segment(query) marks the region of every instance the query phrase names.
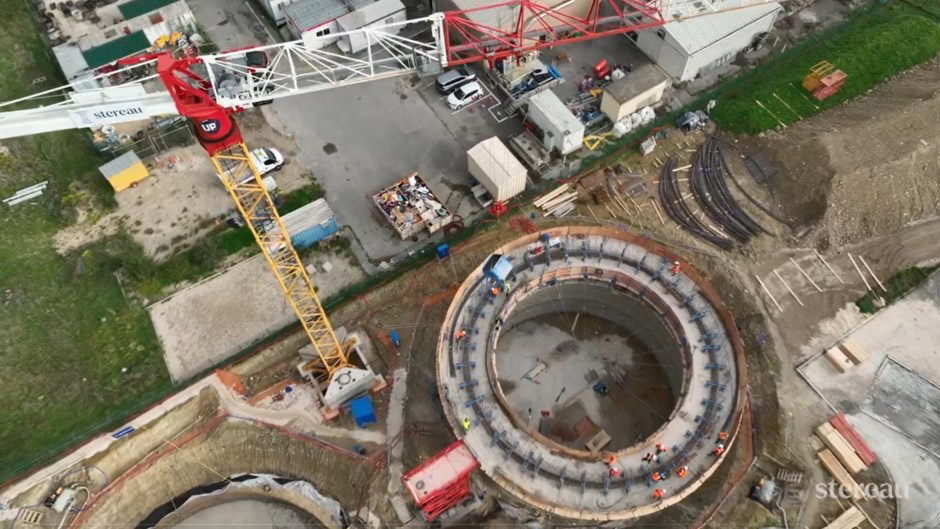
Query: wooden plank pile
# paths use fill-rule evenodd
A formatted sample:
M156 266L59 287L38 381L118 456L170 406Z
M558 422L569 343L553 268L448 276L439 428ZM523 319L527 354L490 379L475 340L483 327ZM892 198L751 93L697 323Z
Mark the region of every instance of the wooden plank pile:
M839 372L844 373L851 369L851 368L864 362L869 359L869 353L853 342L847 340L825 351L825 355L832 364Z
M872 465L877 459L875 454L859 434L848 422L844 415L841 413L832 417L829 422L832 426L848 443L866 466Z
M853 342L847 340L839 345L839 349L855 364L860 364L869 358L869 353Z
M842 465L829 449L823 449L817 454L821 463L844 489L850 493L852 498L857 501L862 499L863 496L860 488L857 483Z
M575 209L574 202L578 196L578 192L569 192L570 187L567 183L562 185L533 202L535 206L543 210L545 216L563 217Z
M852 474L856 474L866 469L867 467L856 453L852 447L845 439L828 421L820 425L816 430L816 434L823 442L829 450L833 453L848 472Z
M824 529L853 529L861 525L866 519L865 515L855 506L851 506L832 522L826 525Z

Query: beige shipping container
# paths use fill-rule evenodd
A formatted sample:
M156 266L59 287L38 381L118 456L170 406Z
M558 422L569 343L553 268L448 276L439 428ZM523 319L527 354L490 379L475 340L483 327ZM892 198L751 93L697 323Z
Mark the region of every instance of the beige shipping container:
M468 151L468 165L470 174L487 189L495 200L504 202L519 194L525 189L527 177L527 170L504 144L499 138L494 136L477 144Z

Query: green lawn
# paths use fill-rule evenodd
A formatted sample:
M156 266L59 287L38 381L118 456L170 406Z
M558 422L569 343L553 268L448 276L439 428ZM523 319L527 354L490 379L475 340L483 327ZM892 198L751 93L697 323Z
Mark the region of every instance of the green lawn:
M718 127L730 132L755 134L779 126L778 121L788 124L810 116L864 93L883 80L935 57L940 49L940 26L921 11L904 4L896 4L860 14L843 26L809 41L726 85L728 90L718 97L712 116ZM840 92L821 102L815 102L799 85L810 67L824 59L847 74L847 79ZM938 0L912 0L929 8L931 4L936 8Z
M169 382L158 344L147 313L138 305L126 301L112 273L77 255L67 258L55 254L51 237L68 222L65 204L78 204L99 211L113 205L112 193L95 169L101 162L80 132L68 132L2 141L4 155L0 155L0 196L7 197L17 189L48 179L50 183L42 199L12 207L0 205L0 388L0 481L13 476L106 425ZM35 91L51 88L62 83L21 0L3 0L4 14L0 21L0 100L7 101ZM32 84L42 76L48 80Z
M884 283L888 293L886 294L876 285L872 285L876 290L875 294L883 298L886 306L905 295L909 291L923 282L939 267L935 266L933 267L919 268L915 267L904 269L898 272ZM864 296L858 299L856 303L862 313L873 314L882 308L875 305L873 293L869 292Z

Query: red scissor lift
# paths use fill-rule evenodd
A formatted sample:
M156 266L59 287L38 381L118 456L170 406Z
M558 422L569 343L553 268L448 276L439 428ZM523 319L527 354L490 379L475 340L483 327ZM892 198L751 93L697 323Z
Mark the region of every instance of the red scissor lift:
M473 470L480 465L462 440L458 440L440 452L403 475L402 482L412 495L416 504L424 513L427 521L432 521L442 513L466 499L470 494L470 481L469 477Z

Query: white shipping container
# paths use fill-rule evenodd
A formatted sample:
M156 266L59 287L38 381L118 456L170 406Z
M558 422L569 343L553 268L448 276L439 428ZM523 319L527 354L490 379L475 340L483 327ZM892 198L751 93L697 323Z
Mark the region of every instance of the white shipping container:
M525 189L527 178L527 170L504 144L499 138L494 136L479 143L468 151L468 166L470 174L487 189L495 200L504 202L519 194Z
M529 101L527 118L543 131L543 142L547 149L557 149L562 155L573 153L581 148L584 135L584 126L580 121L550 89L531 97Z

